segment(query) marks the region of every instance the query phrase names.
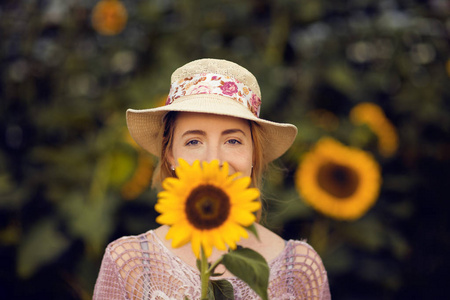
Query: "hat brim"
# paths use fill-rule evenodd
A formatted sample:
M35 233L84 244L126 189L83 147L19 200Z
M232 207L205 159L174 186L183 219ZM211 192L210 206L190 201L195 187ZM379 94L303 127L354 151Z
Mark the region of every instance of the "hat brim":
M204 113L236 117L245 119L256 122L264 132L267 139L268 143L264 145L264 151L263 156L266 163L270 162L284 154L293 143L297 134L297 129L295 125L284 123L278 123L261 119L257 117L241 104L234 100L220 95L210 94L197 94L180 98L172 104L155 108L138 110L132 109L127 109L127 125L130 133L136 143L149 152L158 157L160 156L163 131L163 119L166 114L171 111Z

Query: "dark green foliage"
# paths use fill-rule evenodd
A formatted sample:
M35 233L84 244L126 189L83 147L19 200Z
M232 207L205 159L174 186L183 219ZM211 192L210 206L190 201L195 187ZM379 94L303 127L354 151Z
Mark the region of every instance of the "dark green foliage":
M252 71L259 81L263 95L262 118L291 123L299 126L299 135L291 150L278 162L285 172L271 171L266 181L264 193L267 203L266 224L284 238L308 239L320 253L328 272L333 299L360 299L441 298L442 282L449 266L448 181L450 177L450 20L450 9L446 1L309 1L123 1L129 13L127 28L117 36L101 36L92 29L89 16L96 1L10 1L0 3L0 262L0 293L4 299L91 299L104 248L111 241L123 235L137 234L156 227L154 210L155 192L148 188L132 201L124 198L121 188L133 177L140 153L126 138L125 109L159 106L168 92L171 73L184 63L202 57L224 58L237 62ZM373 153L382 167L383 183L379 200L366 216L355 222L339 222L323 217L302 202L294 187L293 178L300 156L323 135L330 135L346 144L361 147ZM399 149L393 157L385 158L378 154L373 134L366 129L354 126L348 119L350 108L361 102L374 102L382 108L399 132ZM311 111L328 110L339 119L337 129L324 128L311 117Z

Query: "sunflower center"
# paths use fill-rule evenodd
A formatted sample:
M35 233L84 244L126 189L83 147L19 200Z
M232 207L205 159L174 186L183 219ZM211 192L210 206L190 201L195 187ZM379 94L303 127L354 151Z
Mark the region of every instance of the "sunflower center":
M192 190L186 202L186 206L185 211L189 222L198 229L209 229L216 228L223 224L228 218L230 211L230 200L227 194L221 189L211 185L205 184L207 185L201 185Z
M360 180L358 175L355 170L351 168L337 164L333 163L328 163L323 165L319 168L318 175L318 183L320 187L332 195L337 198L345 198L349 197L354 194L358 187Z

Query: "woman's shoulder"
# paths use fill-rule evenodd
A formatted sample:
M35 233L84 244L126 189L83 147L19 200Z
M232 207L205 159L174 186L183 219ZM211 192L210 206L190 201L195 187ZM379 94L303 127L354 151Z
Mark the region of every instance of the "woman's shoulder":
M149 236L152 236L153 229L146 232L136 235L123 236L109 243L106 249L106 252L111 255L114 260L125 255L132 256L137 255L142 252L144 244L147 244L149 241Z
M291 239L285 242L290 245L291 249L293 249L297 255L315 256L319 256L315 249L305 240L297 240Z
M314 248L304 240L288 240L284 253L284 257L285 261L292 262L292 266L297 269L300 269L305 271L312 272L318 276L326 276L326 271L323 264L322 260L320 256Z

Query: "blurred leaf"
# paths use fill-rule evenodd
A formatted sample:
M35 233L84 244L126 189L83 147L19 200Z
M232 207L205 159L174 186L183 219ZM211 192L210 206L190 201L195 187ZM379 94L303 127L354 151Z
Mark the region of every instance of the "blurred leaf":
M111 152L111 169L109 177L110 184L116 187L120 187L125 181L131 177L136 167L136 154L131 151L127 151L127 149L117 149Z
M383 247L386 243L386 231L383 225L380 220L374 217L367 215L361 219L351 223L344 223L340 224L339 229L341 234L350 242L354 245L360 248L366 249L367 251L374 252L378 250Z
M24 188L18 188L16 183L14 182L9 174L0 174L0 208L15 209L20 208L26 200L28 195L28 189Z
M322 256L323 262L326 269L328 273L335 274L341 274L347 272L352 266L354 259L348 247L347 248L343 242L339 245L335 246Z
M386 210L390 212L391 214L400 219L407 219L411 217L413 215L414 211L414 207L412 203L408 200L406 200L396 203L390 203L386 205Z
M320 18L324 12L325 8L322 2L323 1L303 1L302 4L302 9L295 9L294 12L298 14L300 19L306 23L311 22Z
M52 219L46 219L48 220L43 220L34 225L30 232L25 236L18 248L17 271L20 276L24 278L27 278L31 276L41 267L55 261L67 248L70 244L70 240L58 231L56 221Z
M96 199L96 201L89 201L81 194L75 194L69 195L59 204L62 215L68 220L69 228L74 235L85 240L90 251L92 251L97 255L103 254L103 248L107 241L109 235L113 229L113 214L117 207L118 203L117 199L114 197L102 199Z
M394 230L391 230L387 233L391 247L394 254L398 259L405 259L407 255L411 253L411 248L407 240L398 232Z
M12 224L7 227L1 230L0 231L0 240L1 244L6 245L13 245L17 244L20 240L21 236L21 232L20 228L16 225Z
M257 230L253 222L250 226L246 227L246 231L247 230L253 234L257 239L258 240L260 240L259 237Z
M358 80L353 70L343 63L336 63L329 66L326 70L326 76L329 82L337 89L341 91L351 98L356 93L358 88L357 84Z
M367 125L363 125L361 126L356 126L350 133L348 138L349 140L349 145L355 147L363 148L363 149L369 146L373 146L374 148L372 149L376 149L377 142L377 138L375 134L371 131Z

